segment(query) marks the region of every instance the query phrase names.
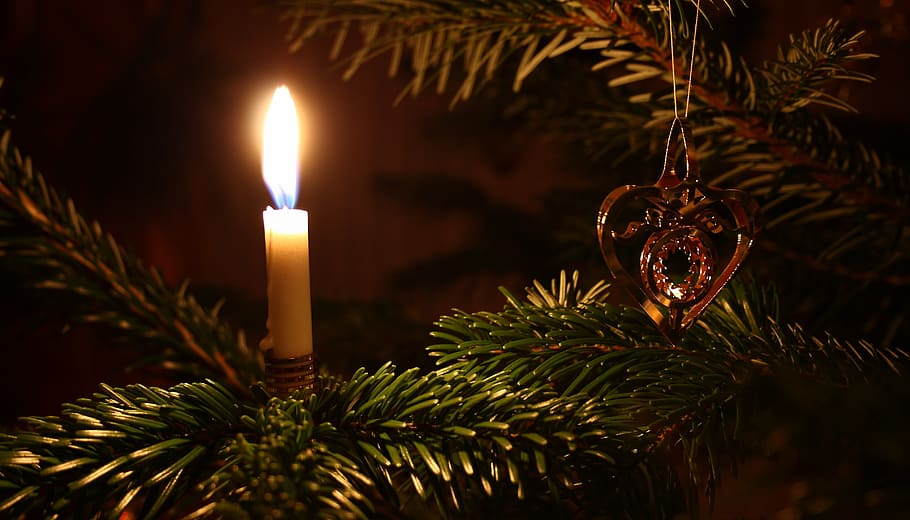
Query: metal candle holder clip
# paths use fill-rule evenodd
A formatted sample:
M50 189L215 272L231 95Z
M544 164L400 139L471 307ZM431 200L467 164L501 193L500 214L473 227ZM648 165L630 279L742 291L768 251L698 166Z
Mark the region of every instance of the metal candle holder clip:
M270 349L265 355L266 389L271 395L284 399L299 390L305 390L311 393L315 393L317 389L315 354L292 358L274 358Z

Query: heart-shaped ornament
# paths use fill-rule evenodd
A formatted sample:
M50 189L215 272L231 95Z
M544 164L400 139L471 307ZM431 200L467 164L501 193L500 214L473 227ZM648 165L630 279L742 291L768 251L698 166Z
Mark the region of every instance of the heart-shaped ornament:
M613 190L601 204L597 225L602 254L615 280L625 286L668 339L675 343L694 322L730 279L745 258L755 236L758 204L744 191L703 186L699 178L692 137L685 119L676 117L671 126L662 174L656 183L650 186L626 185ZM676 173L676 157L680 141L685 155L686 172L682 178Z

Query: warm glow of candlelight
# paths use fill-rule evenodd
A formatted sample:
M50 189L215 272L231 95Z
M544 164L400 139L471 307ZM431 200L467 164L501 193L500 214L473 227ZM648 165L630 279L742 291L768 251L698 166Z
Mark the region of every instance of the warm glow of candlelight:
M263 219L267 268L269 313L267 323L269 334L260 345L274 359L300 359L313 353L310 283L309 270L308 213L301 209L294 209L298 190L298 157L299 135L296 109L288 89L283 86L276 90L270 107L266 115L263 131L263 152L262 161L263 175L277 209L269 207L263 213Z
M300 137L295 104L287 87L282 86L276 89L270 106L266 115L263 133L262 170L264 179L277 209L295 207L298 191L298 151Z

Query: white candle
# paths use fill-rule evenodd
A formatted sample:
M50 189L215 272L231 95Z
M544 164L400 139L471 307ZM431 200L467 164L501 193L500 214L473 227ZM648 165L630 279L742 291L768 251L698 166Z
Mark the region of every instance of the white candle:
M294 358L312 354L313 348L309 264L308 227L308 212L294 208L297 195L299 133L295 106L287 88L282 86L276 90L265 119L262 162L263 176L278 209L268 208L263 212L268 284L268 335L261 345L263 349L271 349L273 358Z

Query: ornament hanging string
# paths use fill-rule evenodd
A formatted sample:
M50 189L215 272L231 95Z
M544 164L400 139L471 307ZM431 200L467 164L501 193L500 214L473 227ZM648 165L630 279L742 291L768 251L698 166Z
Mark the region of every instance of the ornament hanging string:
M677 83L675 59L674 36L673 10L672 5L674 0L668 0L667 8L668 13L669 36L673 91L674 117L677 121L680 119L678 110L677 91ZM700 0L696 0L696 12L692 35L692 40L689 69L683 118L687 118L688 114L692 83L698 26L698 21L701 13L700 6Z

